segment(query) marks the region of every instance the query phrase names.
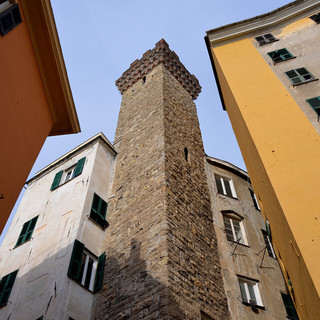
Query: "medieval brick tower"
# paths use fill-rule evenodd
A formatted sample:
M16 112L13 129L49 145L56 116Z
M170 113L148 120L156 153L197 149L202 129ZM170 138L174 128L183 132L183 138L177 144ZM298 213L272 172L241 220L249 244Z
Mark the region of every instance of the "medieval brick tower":
M106 233L105 243L106 259L103 290L97 295L94 319L212 319L229 319L212 219L212 213L205 169L203 145L194 101L200 92L201 88L195 76L189 73L165 41L161 40L157 43L155 48L146 52L141 59L135 61L116 83L123 96L114 145L118 153L116 163L112 195L109 199L108 218L110 225Z

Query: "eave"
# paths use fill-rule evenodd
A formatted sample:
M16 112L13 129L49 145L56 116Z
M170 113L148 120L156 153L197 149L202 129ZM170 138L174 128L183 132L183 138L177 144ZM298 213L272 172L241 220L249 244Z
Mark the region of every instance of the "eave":
M52 8L49 0L40 1L20 0L21 7L24 14L26 24L28 28L34 51L49 106L53 122L53 126L49 135L55 135L68 134L80 132L80 127L67 74L62 52L56 27L53 14Z

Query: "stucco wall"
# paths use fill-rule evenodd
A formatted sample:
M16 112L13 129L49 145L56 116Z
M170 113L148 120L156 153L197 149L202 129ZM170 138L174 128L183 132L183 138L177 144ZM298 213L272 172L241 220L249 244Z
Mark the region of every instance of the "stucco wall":
M95 140L67 157L62 157L56 165L41 173L31 181L0 249L0 271L3 276L19 268L19 270L7 305L0 309L0 318L6 319L11 314L10 319L15 320L25 319L27 313L29 318L34 319L46 314L47 319L66 319L70 316L75 319L86 320L90 318L93 297L93 293L69 278L67 274L72 250L75 238L80 241L97 257L101 254L100 245L104 232L102 228L88 218L92 202L93 192L100 194L107 202L112 178L115 153L100 140ZM67 169L74 165L85 155L86 160L81 174L50 192L50 188L55 175L58 171ZM38 215L39 215L31 240L15 248L15 245L24 223Z

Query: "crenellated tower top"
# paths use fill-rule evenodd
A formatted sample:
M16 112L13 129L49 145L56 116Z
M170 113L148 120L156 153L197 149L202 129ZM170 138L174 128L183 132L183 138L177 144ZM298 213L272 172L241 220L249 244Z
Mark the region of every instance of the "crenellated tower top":
M169 46L165 40L161 39L156 45L154 49L145 52L140 60L136 60L131 64L129 69L123 73L121 77L115 82L121 94L131 87L138 81L151 72L153 68L162 63L180 83L183 87L191 96L195 100L201 91L201 87L197 78L193 74L191 75L181 62L174 51L170 50Z

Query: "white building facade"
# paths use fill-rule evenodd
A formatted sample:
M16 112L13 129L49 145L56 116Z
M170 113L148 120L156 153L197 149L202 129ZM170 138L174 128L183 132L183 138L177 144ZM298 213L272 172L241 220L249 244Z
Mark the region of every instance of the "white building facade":
M101 249L105 231L108 225L106 217L109 192L112 181L114 164L116 153L104 134L100 133L45 168L38 173L29 181L27 190L0 249L0 270L1 274L0 295L0 319L20 320L25 319L90 319L95 291L101 290L104 261L105 256Z

